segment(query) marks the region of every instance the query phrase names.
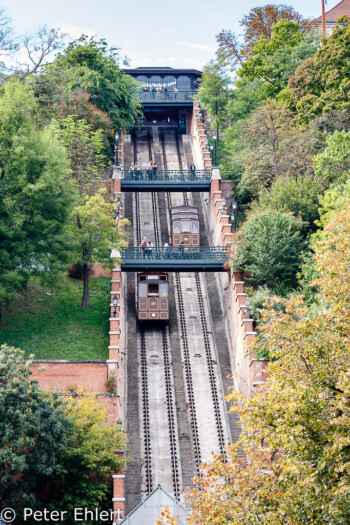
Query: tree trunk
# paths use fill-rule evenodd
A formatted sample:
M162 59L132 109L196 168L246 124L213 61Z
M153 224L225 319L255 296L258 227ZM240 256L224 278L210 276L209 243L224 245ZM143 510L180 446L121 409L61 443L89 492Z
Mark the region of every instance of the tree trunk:
M89 268L87 263L83 263L83 291L82 308L89 308Z

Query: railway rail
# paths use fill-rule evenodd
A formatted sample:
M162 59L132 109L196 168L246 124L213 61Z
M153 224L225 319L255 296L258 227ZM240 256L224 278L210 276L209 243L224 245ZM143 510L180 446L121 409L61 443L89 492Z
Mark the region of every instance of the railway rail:
M163 361L164 379L169 439L170 457L171 462L173 493L175 498L179 499L181 492L181 476L179 470L179 459L176 418L176 413L174 407L172 379L172 372L169 347L170 343L169 333L167 327L163 327L159 332L159 347L156 349L161 351ZM144 445L143 449L145 474L144 479L145 491L148 495L153 489L152 462L152 449L150 423L150 397L148 387L147 336L148 332L147 328L140 328L139 332L140 340L140 368L142 399L142 408L143 430ZM153 192L151 197L153 224L153 230L156 247L161 247L161 242L158 203L158 198L157 194ZM140 203L140 194L135 192L135 234L137 245L140 245L142 232L141 224ZM147 146L149 158L152 156L151 139L149 132L147 134ZM137 163L137 138L135 132L134 137L134 159Z

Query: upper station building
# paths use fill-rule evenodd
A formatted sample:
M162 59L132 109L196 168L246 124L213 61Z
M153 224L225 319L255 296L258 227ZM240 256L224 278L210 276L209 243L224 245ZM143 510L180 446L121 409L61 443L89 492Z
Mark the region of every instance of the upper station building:
M140 95L144 110L144 114L145 118L142 124L143 126L160 125L164 127L170 126L177 127L180 133L188 133L191 123L191 119L193 103L193 98L196 94L199 86L199 80L202 73L195 69L174 69L170 67L141 67L133 69L124 69L124 72L135 78L140 84Z
M346 15L350 17L350 0L343 0L340 2L326 13L325 17L326 21L326 36L329 36L333 31L336 26L336 22L341 16ZM321 16L315 20L320 30L322 30L322 16Z

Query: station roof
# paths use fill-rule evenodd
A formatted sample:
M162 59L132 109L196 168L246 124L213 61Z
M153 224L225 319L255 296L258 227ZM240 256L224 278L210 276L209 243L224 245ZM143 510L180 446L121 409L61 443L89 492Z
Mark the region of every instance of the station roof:
M124 68L123 71L128 74L133 75L149 74L166 73L177 75L186 74L190 74L198 76L202 75L201 71L194 69L184 69L180 68L180 69L169 67L140 67L136 68Z
M326 13L325 15L326 23L335 23L341 16L346 15L350 17L350 0L343 0L340 2ZM322 16L318 17L315 22L322 23Z
M187 525L188 523L187 519L188 513L171 495L169 495L159 484L154 491L143 500L121 523L121 525L146 525L153 524L157 518L161 517L161 513L167 506L174 516L178 516L178 521L179 525Z

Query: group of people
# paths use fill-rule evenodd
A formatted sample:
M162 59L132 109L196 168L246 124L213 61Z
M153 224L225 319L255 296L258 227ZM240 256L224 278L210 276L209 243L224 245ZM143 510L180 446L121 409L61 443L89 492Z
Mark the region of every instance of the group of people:
M146 236L142 241L140 246L142 250L142 258L152 258L154 245L151 241L147 241ZM164 245L164 254L165 258L170 258L172 254L175 256L173 249L172 244L167 241ZM183 241L178 247L178 257L183 258L185 254L185 247Z
M136 162L135 165L133 164L130 166L129 171L131 175L131 178L137 180L143 180L142 171L138 162ZM150 160L147 166L146 172L149 180L155 180L156 178L157 169L158 169L157 163Z
M147 92L153 93L153 94L154 99L155 98L157 94L158 96L162 93L166 96L169 92L169 87L165 84L162 88L161 85L157 85L157 86L153 84L151 86L145 85L141 88L144 93L149 93ZM172 89L176 99L176 95L178 92L178 88L174 85Z

